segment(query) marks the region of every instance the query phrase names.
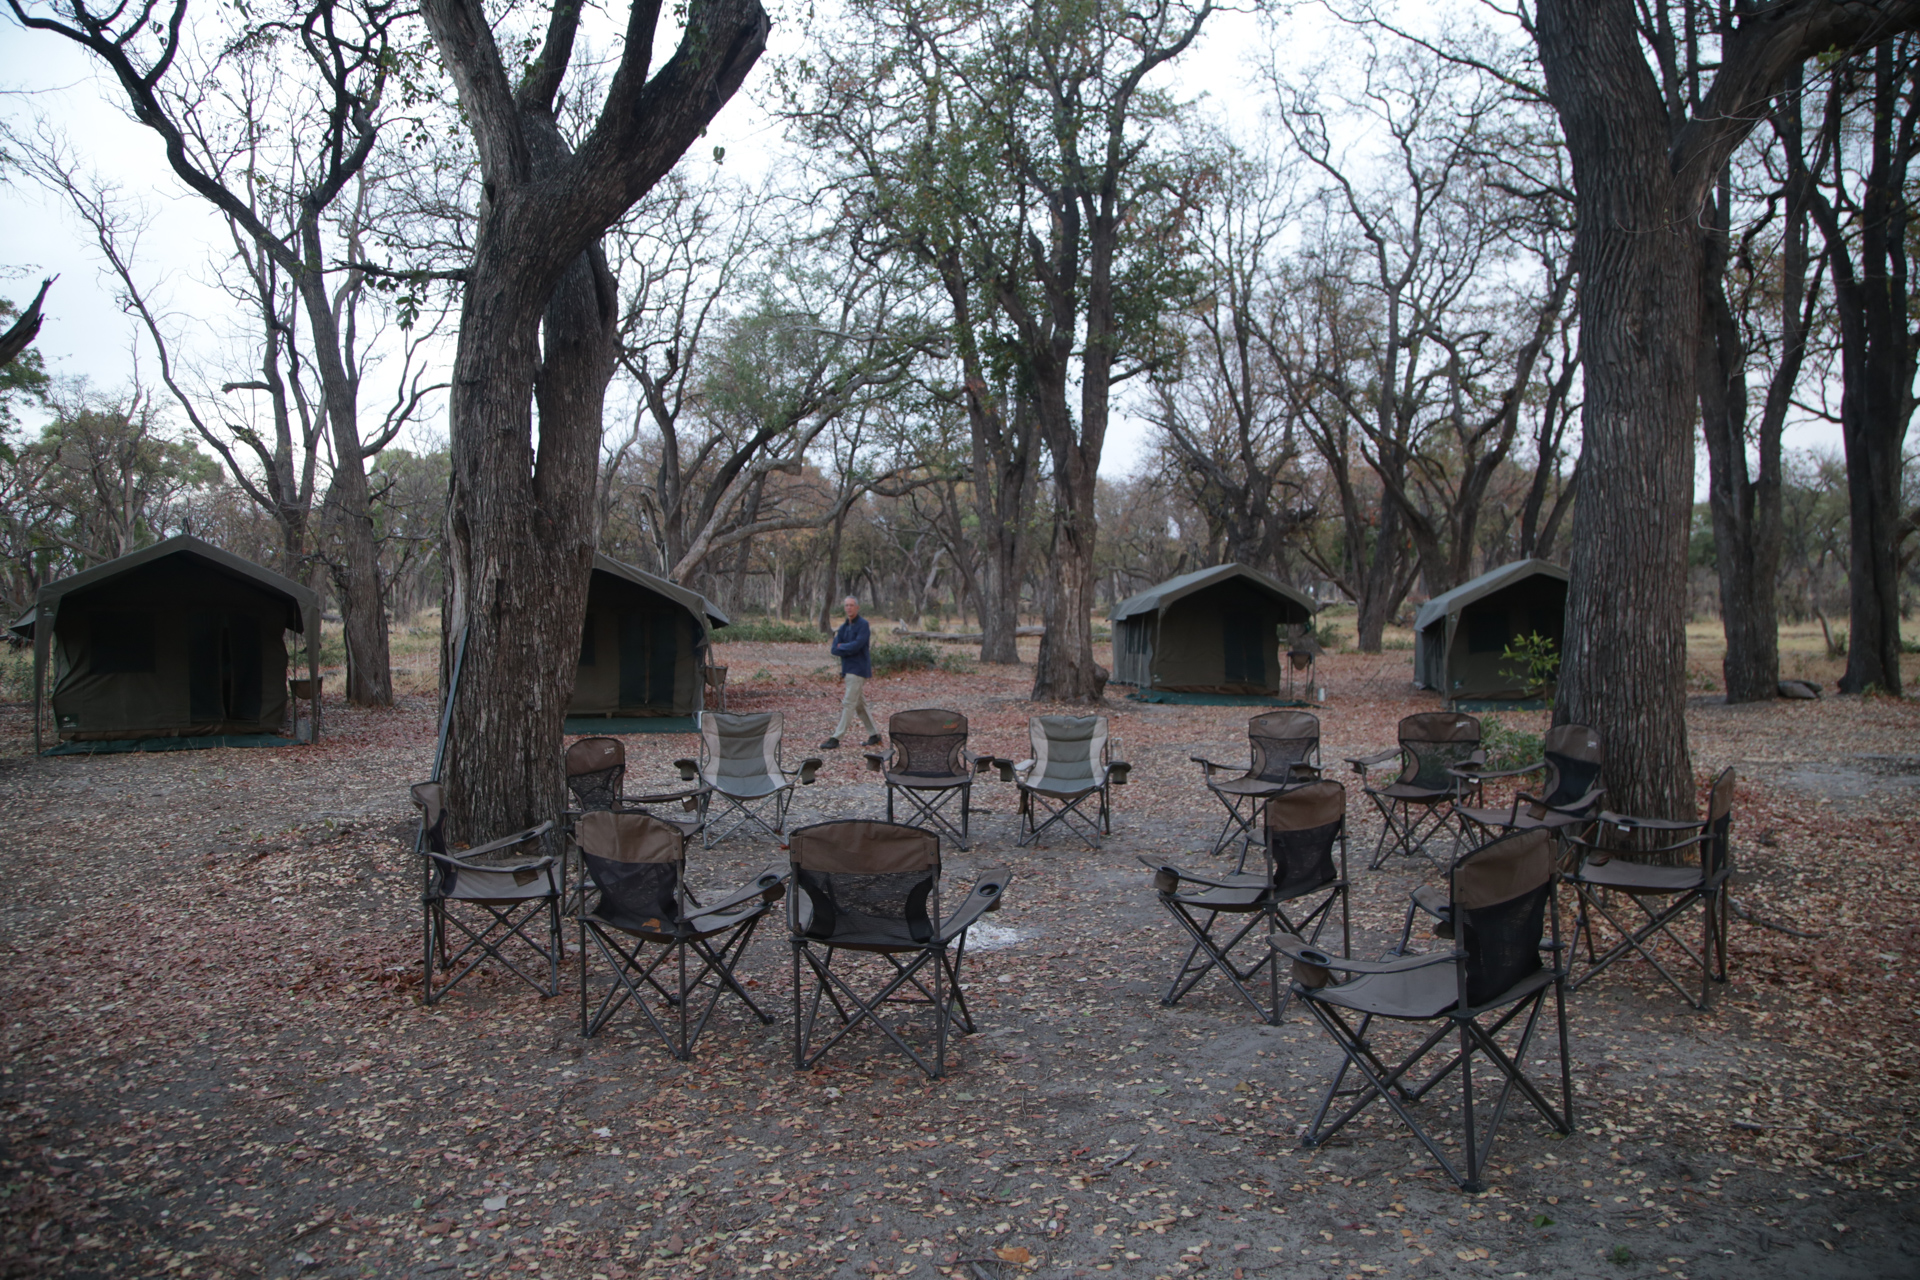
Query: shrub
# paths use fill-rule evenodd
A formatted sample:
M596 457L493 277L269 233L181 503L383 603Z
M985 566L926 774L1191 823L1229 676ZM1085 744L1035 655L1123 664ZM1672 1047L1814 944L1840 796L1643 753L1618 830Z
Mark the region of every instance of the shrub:
M1534 632L1526 636L1515 638L1503 652L1501 673L1524 682L1531 696L1543 696L1556 682L1560 656L1553 638Z
M970 675L977 673L977 663L960 652L949 651L941 654L938 665L940 670L949 674Z
M816 627L770 619L756 619L738 622L714 632L715 643L724 643L735 641L823 644L828 635Z
M1497 770L1515 768L1542 759L1543 739L1538 735L1507 726L1496 717L1489 715L1482 717L1482 748L1486 755L1488 769Z
M939 657L931 643L923 641L904 641L900 642L882 642L871 644L870 655L875 675L882 675L920 669L932 669L938 665Z

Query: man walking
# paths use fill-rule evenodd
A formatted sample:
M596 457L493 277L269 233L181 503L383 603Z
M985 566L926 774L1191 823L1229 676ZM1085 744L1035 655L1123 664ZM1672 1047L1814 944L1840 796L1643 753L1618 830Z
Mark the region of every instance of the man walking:
M835 632L830 651L840 657L845 690L840 718L835 733L820 744L822 751L841 747L841 739L849 730L856 715L868 730L867 746L879 745L881 740L864 700L864 685L871 674L870 643L870 625L860 614L860 606L856 597L848 596L844 602L846 621Z

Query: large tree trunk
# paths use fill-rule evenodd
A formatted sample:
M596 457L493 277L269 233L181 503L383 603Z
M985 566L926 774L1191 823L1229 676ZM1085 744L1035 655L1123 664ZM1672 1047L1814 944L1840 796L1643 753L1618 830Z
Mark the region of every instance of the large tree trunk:
M1030 696L1034 701L1097 702L1105 678L1092 657L1091 618L1096 582L1094 559L1096 537L1095 490L1099 450L1105 427L1103 404L1099 423L1083 420L1091 416L1083 409L1081 431L1076 433L1066 406L1065 361L1060 359L1039 378L1041 432L1048 445L1054 468L1055 519L1050 558L1052 588L1047 596L1044 623L1046 629ZM1097 378L1104 384L1106 370L1090 358L1083 362L1083 375L1089 384Z
M1641 54L1628 3L1542 0L1536 32L1549 92L1564 127L1576 181L1576 251L1585 378L1581 493L1574 515L1567 624L1554 721L1590 725L1603 735L1610 806L1620 811L1670 819L1694 814L1694 791L1685 724L1687 560L1693 481L1694 364L1700 307L1698 233L1677 213L1667 125L1660 92Z

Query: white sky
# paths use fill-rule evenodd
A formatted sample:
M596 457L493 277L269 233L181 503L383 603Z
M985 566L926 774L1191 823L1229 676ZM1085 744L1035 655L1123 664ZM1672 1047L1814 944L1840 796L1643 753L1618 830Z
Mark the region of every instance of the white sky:
M0 21L0 109L17 123L38 110L62 126L92 164L142 200L154 218L140 246L139 269L173 317L185 346L206 351L218 342L227 301L203 285L209 251L222 245L224 233L210 206L185 192L166 166L157 138L111 104L117 91L74 46L56 36L25 31L9 17ZM51 373L87 377L105 390L129 384L136 350L135 324L116 306L113 283L90 237L63 205L27 180L0 185L0 227L6 228L0 294L22 304L45 274L57 274L39 344ZM1176 63L1178 84L1232 120L1246 120L1264 108L1266 94L1253 85L1253 65L1267 43L1254 16L1222 11L1211 17L1200 44ZM763 170L785 145L777 125L755 100L759 72L722 112L689 160L699 160L714 143L727 147L727 168L747 174ZM1152 465L1145 422L1118 414L1110 426L1101 473L1116 478ZM779 6L770 57L799 48L804 35L796 7ZM1326 46L1323 27L1296 19L1298 37L1288 40L1288 53L1304 62ZM1838 430L1819 423L1792 429L1788 447L1838 448ZM153 356L142 338L138 344L141 373L156 382ZM1695 484L1703 500L1706 482L1703 455ZM443 437L445 423L436 417L428 429Z

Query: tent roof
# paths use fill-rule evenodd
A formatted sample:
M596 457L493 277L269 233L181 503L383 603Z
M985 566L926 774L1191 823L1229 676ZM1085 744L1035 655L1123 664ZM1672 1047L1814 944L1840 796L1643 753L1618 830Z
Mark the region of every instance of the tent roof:
M34 607L29 610L7 626L7 630L23 640L33 640L38 610Z
M1414 629L1421 632L1438 620L1459 614L1467 606L1532 576L1545 576L1565 583L1569 577L1567 570L1542 559L1523 559L1499 566L1431 599L1421 606L1416 616Z
M40 587L33 618L39 611L73 593L100 585L124 574L176 555L277 596L295 607L289 614L289 629L304 630L304 619L319 606L317 596L311 589L288 578L191 535L181 534ZM22 617L13 627L28 625L30 619Z
M1317 611L1317 606L1311 598L1296 589L1238 563L1229 563L1175 577L1150 588L1123 601L1110 612L1110 620L1117 621L1137 615L1161 611L1181 599L1208 587L1236 578L1242 579L1270 596L1298 605L1310 614Z
M710 627L724 627L730 625L729 619L719 607L697 592L597 552L594 561L594 569L622 579L666 597L680 604L697 617L705 618Z

